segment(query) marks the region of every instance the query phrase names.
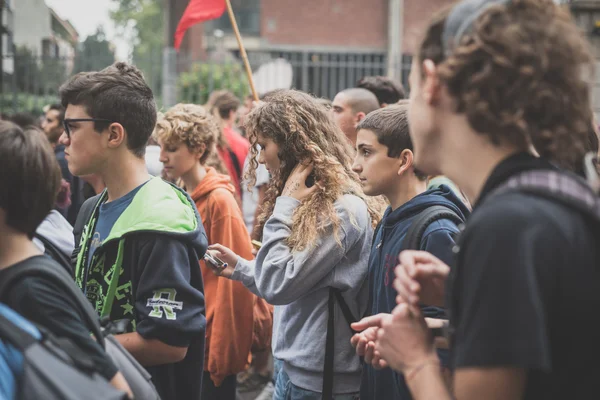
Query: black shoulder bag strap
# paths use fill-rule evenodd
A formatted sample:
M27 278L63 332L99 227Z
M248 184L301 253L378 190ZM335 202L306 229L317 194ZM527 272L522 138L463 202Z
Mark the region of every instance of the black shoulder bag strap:
M83 293L77 286L71 277L61 268L57 267L55 262L49 258L41 257L37 257L29 263L19 266L7 269L3 273L3 278L0 282L0 299L3 299L9 289L18 281L28 276L42 276L51 280L59 286L77 305L82 314L87 327L93 334L100 345L105 349L104 337L102 333L99 321L99 317Z
M334 364L335 341L334 326L334 321L335 303L336 299L349 326L352 332L357 333L351 328L351 324L358 321L351 312L349 307L344 299L340 290L336 288L330 288L328 299L328 322L327 329L323 379L322 400L331 400L333 396ZM379 232L382 228L382 222L379 222L373 233L372 246L374 245Z
M6 317L0 313L0 336L5 339L22 352L25 352L29 346L39 341L26 331L14 323Z
M242 167L239 159L235 153L229 147L228 151L230 156L232 160L232 163L240 181L243 179L242 174Z
M448 219L455 223L457 226L465 222L456 212L445 206L439 205L427 208L419 214L411 224L403 241L402 250L420 250L423 236L430 224L438 220L444 219Z
M77 216L77 218L73 228L73 230L75 245L74 250L71 256L71 265L76 266L78 255L81 250L80 241L81 243L81 237L86 224L89 223L95 208L99 200L103 193L101 193L86 200L81 207ZM72 268L75 270L75 267Z
M340 290L336 288L329 288L328 305L328 318L326 338L326 343L323 378L322 399L325 400L333 400L333 394L334 366L335 342L335 337L334 328L335 324L334 317L336 299L349 326L353 323L357 321L351 312L349 307L344 299ZM349 328L354 332L351 327Z

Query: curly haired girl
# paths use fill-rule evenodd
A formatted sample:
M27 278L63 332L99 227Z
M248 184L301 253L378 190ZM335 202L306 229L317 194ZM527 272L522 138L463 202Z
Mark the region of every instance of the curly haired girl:
M221 245L211 246L217 256L230 264L220 275L239 281L275 306L273 350L279 368L274 399L279 400L317 396L323 389L324 366L331 288L339 289L345 302L354 316L361 316L367 307L368 287L365 281L373 227L379 219L378 210L368 204L357 177L351 169L353 152L344 135L316 99L304 93L290 90L281 90L272 93L248 115L246 128L251 144L251 151L256 153L256 144L261 149L258 159L272 174L258 224L262 234L263 244L254 262L247 261ZM334 323L335 350L332 391L336 399L356 398L360 383L360 362L350 345L351 329L336 305ZM249 168L250 182L258 165L254 160Z

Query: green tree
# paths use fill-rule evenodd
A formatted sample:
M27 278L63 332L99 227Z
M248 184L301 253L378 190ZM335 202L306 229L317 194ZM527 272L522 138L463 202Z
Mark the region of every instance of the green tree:
M211 92L215 90L226 89L232 92L240 98L242 98L248 94L248 84L246 76L242 67L239 63L233 62L221 64L219 63L194 63L188 72L184 72L180 74L177 82L180 94L180 101L188 103L202 104L206 103Z
M112 0L117 7L111 13L111 17L119 33L130 40L133 45L131 57L134 64L142 70L147 81L155 93L160 93L162 70L162 51L164 44L163 0Z
M74 70L75 73L85 71L95 71L100 70L112 64L115 60L114 51L112 50L110 42L107 41L102 27L98 27L96 33L87 37L80 45L76 56Z

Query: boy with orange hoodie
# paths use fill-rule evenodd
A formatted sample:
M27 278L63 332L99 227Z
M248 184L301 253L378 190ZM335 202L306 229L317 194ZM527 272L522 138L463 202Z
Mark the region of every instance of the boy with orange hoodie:
M206 161L215 150L215 144L219 128L216 121L203 107L190 104L178 104L159 118L153 135L161 147L160 160L168 177L181 180L185 189L195 202L203 223L209 243L221 243L232 248L243 257L252 258L252 245L239 207L234 196L235 189L229 177L216 172L214 168L206 166ZM205 288L207 328L206 333L205 365L202 398L214 400L236 400L236 375L248 366L253 337L253 307L256 297L239 282L220 279L201 261L201 267Z

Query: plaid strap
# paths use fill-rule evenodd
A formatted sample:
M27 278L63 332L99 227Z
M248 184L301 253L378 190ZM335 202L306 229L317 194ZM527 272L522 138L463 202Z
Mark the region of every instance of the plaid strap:
M586 181L577 176L563 171L547 170L532 170L514 176L493 191L488 198L491 198L504 193L512 191L520 191L530 193L552 199L577 209L590 215L600 222L600 200Z

